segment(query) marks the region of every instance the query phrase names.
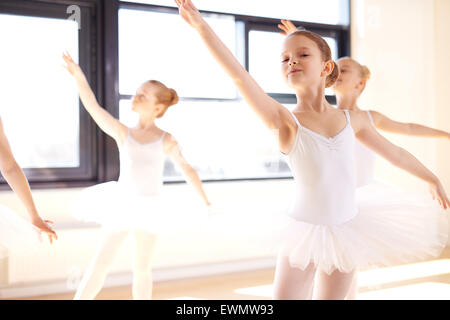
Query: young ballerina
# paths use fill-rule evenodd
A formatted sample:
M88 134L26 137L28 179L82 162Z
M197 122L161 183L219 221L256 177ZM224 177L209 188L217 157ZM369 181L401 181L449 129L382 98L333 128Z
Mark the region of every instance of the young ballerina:
M343 110L351 110L355 112L366 114L370 122L376 129L388 132L412 136L450 139L450 133L445 131L432 128L422 125L414 123L406 123L395 121L383 114L377 111L360 109L358 105L358 100L365 88L371 74L369 69L350 57L342 57L336 61L340 71L339 76L335 84L332 88L336 95L337 101L337 108ZM375 153L360 143L355 144L356 151L357 187L364 186L374 181ZM290 20L281 20L281 24L277 26L284 31L283 35L287 35L298 30Z
M176 0L180 16L197 31L210 52L235 83L245 100L271 131L276 132L281 152L287 156L293 173L296 191L293 205L289 213L290 224L285 232L287 238L278 256L274 282L274 299L343 299L347 294L356 270L360 267L387 265L425 255L432 255L441 251L447 240L433 228L442 221L446 222L446 217L438 206L429 206L429 212L419 220L409 222L408 217L392 208L383 219L379 219L377 212L372 210L358 210L355 200L356 185L354 155L355 138L394 164L428 183L433 195L445 210L450 203L439 179L407 151L394 145L380 135L366 118L355 112L335 109L325 99L325 88L333 85L339 74L338 68L331 58L331 51L325 40L318 35L307 31L298 31L291 34L285 40L280 61L283 76L288 85L295 90L299 102L293 113L266 94L212 30L190 0Z
M397 122L378 112L370 110L362 110L358 107L357 102L365 88L370 76L370 72L368 68L362 65L352 58L344 57L337 60L337 64L339 68L340 72L339 76L335 84L332 88L336 94L337 100L337 108L341 110L350 110L363 116L367 116L371 124L377 129L388 132L421 137L445 138L450 140L450 133L418 124ZM417 212L417 205L420 203L416 194L400 192L379 182L374 179L374 172L376 156L374 152L360 143L356 143L355 147L356 173L358 192L358 197L365 199L363 205L377 207L382 212L384 207L394 206L403 207L408 210L413 210L411 206L415 206L414 210ZM281 20L281 24L277 26L284 31L283 35L287 35L298 30L290 20ZM355 299L357 295L357 279L355 278L346 299ZM426 207L419 211L426 215Z
M42 241L41 237L41 233L45 233L48 237L50 243L57 239L57 235L49 225L54 223L49 220L43 220L40 216L35 205L27 179L23 171L16 161L11 150L9 143L4 131L2 121L0 118L0 169L1 173L9 185L25 207L31 221L29 222L19 216L7 207L0 205L0 247L5 247L7 251L0 252L0 256L6 255L10 252L15 252L23 248L38 248L37 245Z
M167 88L164 84L154 80L147 81L140 86L132 99L132 110L139 114L139 124L133 128L129 128L115 118L99 105L81 69L66 52L62 57L67 64L66 69L75 78L82 103L99 127L116 141L120 152L120 176L118 181L104 183L85 189L75 203L73 211L75 216L83 220L96 222L102 225L103 235L99 248L82 281L75 295L75 299L94 299L101 288L115 255L128 233L132 231L135 238L135 250L132 293L134 300L151 299L152 291L152 281L151 266L158 232L164 231L188 225L196 214L188 211L200 209L188 202L162 195L164 159L166 154L181 168L186 179L195 189L206 205L210 205L197 172L186 162L174 137L156 126L155 119L162 117L169 107L177 103L178 97L175 90Z

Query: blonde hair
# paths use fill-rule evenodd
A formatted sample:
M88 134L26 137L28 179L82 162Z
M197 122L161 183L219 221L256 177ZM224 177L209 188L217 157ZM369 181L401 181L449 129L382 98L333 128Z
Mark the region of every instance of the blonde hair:
M360 77L365 81L369 80L371 75L371 73L368 67L364 65L361 65L359 62L352 58L348 57L343 57L338 60L348 60L355 64L357 67L360 74Z
M325 62L331 60L333 63L333 69L331 74L327 76L325 86L327 88L332 86L337 80L339 76L339 68L336 62L332 60L331 50L327 42L319 35L313 32L308 31L306 30L298 29L290 34L286 37L289 38L296 35L301 35L306 37L315 42L321 52L322 58Z
M159 81L155 80L149 80L145 83L156 85L161 89L157 92L156 96L158 103L162 104L166 107L157 115L157 118L161 118L165 113L169 107L178 103L179 99L177 92L173 89L171 88L167 88L164 84Z
M352 58L348 57L343 57L338 60L347 60L353 63L357 68L361 78L364 82L363 86L361 90L361 94L363 92L366 86L367 81L370 79L371 73L368 67L364 65L361 65L359 62Z

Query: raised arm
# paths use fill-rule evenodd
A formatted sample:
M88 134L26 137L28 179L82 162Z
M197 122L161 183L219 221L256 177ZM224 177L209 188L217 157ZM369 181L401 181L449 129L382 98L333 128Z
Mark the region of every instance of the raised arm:
M180 149L179 145L175 138L172 135L168 134L164 137L164 148L165 152L176 165L181 169L186 180L196 191L202 199L207 206L211 205L204 191L202 186L202 182L194 168L189 164L183 156Z
M450 133L442 130L434 129L429 127L414 123L408 123L398 122L391 119L379 112L375 111L370 111L376 127L377 129L382 130L388 132L407 135L412 136L429 137L440 138L446 138L450 140Z
M32 224L47 234L51 243L52 243L53 238L57 239L56 233L51 229L47 223L53 223L52 221L46 220L44 221L39 215L34 202L32 196L28 181L23 171L16 161L13 155L8 141L3 129L3 124L0 118L0 170L6 181L25 207L31 220Z
M116 140L119 145L122 143L127 134L127 127L109 113L99 105L94 94L91 89L87 80L81 68L76 64L68 53L63 53L63 58L67 65L65 67L68 72L75 78L81 101L85 108L100 128L107 134Z
M190 0L174 0L179 8L179 12L181 17L198 32L203 41L215 59L232 79L245 100L262 120L267 127L272 130L280 129L284 124L284 119L289 119L288 116L284 117L285 108L275 100L268 96L228 49L206 22Z
M438 201L442 208L446 209L450 206L450 202L442 185L438 178L410 153L404 149L395 145L378 133L376 129L370 124L368 119L360 114L352 112L352 125L354 128L356 136L359 141L378 154L394 165L423 180L429 184L433 198Z

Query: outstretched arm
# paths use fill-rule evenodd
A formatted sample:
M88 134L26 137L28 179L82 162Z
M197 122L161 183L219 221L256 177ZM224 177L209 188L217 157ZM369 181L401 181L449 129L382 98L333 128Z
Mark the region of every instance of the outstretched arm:
M81 101L85 108L100 128L107 134L116 140L119 145L122 143L127 133L127 127L109 113L99 105L94 94L91 89L87 80L81 68L76 64L68 53L63 53L63 58L67 65L63 67L75 78Z
M196 191L203 200L206 205L211 205L204 191L202 186L202 182L194 168L187 162L183 156L179 147L178 143L172 135L168 134L164 137L164 147L166 154L168 154L171 160L181 169L186 180L189 184L193 186Z
M47 233L50 241L52 243L53 238L58 239L56 234L47 223L53 224L53 222L48 220L42 220L38 213L34 202L32 196L28 181L23 171L17 163L13 155L8 141L3 129L3 124L0 118L0 170L4 178L26 208L31 220L31 223L41 230L40 231Z
M412 136L429 137L440 138L446 138L450 140L450 133L442 130L434 129L429 127L414 123L407 123L399 122L392 120L386 116L379 112L374 111L370 111L376 127L377 129L382 130L388 132L407 135Z
M433 198L438 201L442 208L446 209L450 206L450 202L442 185L438 178L410 153L406 150L395 145L378 133L376 129L370 124L368 119L356 113L352 113L352 125L355 129L355 134L358 140L372 150L396 166L423 180L429 184Z
M198 32L207 47L215 59L234 82L240 92L246 101L263 121L268 128L272 130L280 129L284 124L284 119L290 119L289 115L283 114L285 108L275 100L268 96L233 55L202 17L198 10L196 9L191 0L174 0L179 8L180 16Z

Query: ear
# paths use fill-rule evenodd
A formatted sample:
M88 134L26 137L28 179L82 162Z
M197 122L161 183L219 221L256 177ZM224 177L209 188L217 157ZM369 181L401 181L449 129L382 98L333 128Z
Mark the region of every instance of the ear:
M355 88L358 89L363 89L365 87L366 83L366 81L364 80L360 80L357 84Z
M321 76L325 76L326 77L332 73L335 66L333 61L332 60L328 60L330 61L325 62L325 64L321 74Z

